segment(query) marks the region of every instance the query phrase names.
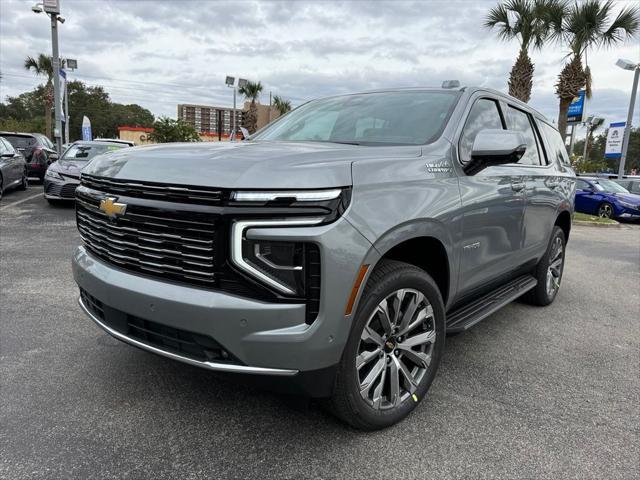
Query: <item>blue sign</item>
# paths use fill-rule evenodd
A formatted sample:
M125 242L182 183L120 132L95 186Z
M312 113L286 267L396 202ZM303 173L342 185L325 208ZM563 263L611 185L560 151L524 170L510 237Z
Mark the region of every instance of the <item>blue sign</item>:
M583 120L584 109L585 103L585 90L580 90L578 96L574 98L569 106L567 114L567 124L574 124L581 123Z

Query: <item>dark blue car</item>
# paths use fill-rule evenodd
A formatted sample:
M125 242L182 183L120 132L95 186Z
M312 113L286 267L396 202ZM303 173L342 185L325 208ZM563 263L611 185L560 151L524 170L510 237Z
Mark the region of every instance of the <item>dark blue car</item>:
M578 177L577 182L575 205L575 210L582 213L596 215L607 218L634 219L640 219L640 195L631 193L623 187L611 180L605 178L585 177Z

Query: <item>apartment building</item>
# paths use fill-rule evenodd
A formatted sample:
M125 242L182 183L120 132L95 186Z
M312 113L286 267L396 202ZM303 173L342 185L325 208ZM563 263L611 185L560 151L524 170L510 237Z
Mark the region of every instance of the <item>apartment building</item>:
M233 108L213 106L188 104L179 104L177 107L177 117L194 127L198 133L218 133L218 126L220 122L222 135L229 135L233 126ZM236 113L236 126L242 126L245 112L237 108Z

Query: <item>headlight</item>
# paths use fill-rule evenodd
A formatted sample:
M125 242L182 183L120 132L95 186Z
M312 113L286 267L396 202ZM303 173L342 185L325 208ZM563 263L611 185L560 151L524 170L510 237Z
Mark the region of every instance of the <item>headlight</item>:
M232 260L235 265L253 277L284 294L290 295L301 296L305 294L305 284L306 276L305 267L309 253L309 245L304 242L296 242L247 239L246 233L249 229L264 227L278 227L311 226L322 223L323 218L298 218L296 219L268 220L244 220L234 222L232 228Z
M640 205L627 202L622 200L618 200L619 204L627 208L634 209L639 209L640 207Z
M45 176L46 178L58 180L64 180L62 176L57 172L54 171L50 168L46 170Z

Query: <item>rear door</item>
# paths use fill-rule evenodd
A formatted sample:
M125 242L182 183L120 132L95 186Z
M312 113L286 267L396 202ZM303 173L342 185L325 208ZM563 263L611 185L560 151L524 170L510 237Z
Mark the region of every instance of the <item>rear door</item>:
M557 152L552 152L550 148L546 148L540 131L542 122L538 123L530 113L516 105L509 104L507 108L508 129L520 132L526 140L527 144L526 152L518 163L520 172L524 175L524 181L526 185L525 196L525 208L523 226L523 236L522 257L528 261L541 256L546 250L557 215L564 198L562 191L561 179L559 175Z
M524 179L518 168L503 165L489 167L472 176L462 174L459 181L462 207L462 216L461 259L458 291L460 296L473 294L490 286L492 280L497 281L511 274L515 269L522 243L522 232L524 208ZM506 124L501 104L497 99L483 93L472 97L471 104L458 139L458 156L462 165L470 160L473 143L477 134L483 129L506 129Z
M597 209L602 199L602 195L597 191L595 189L592 184L582 179L578 178L576 181L575 209L579 212L589 214L597 214Z

